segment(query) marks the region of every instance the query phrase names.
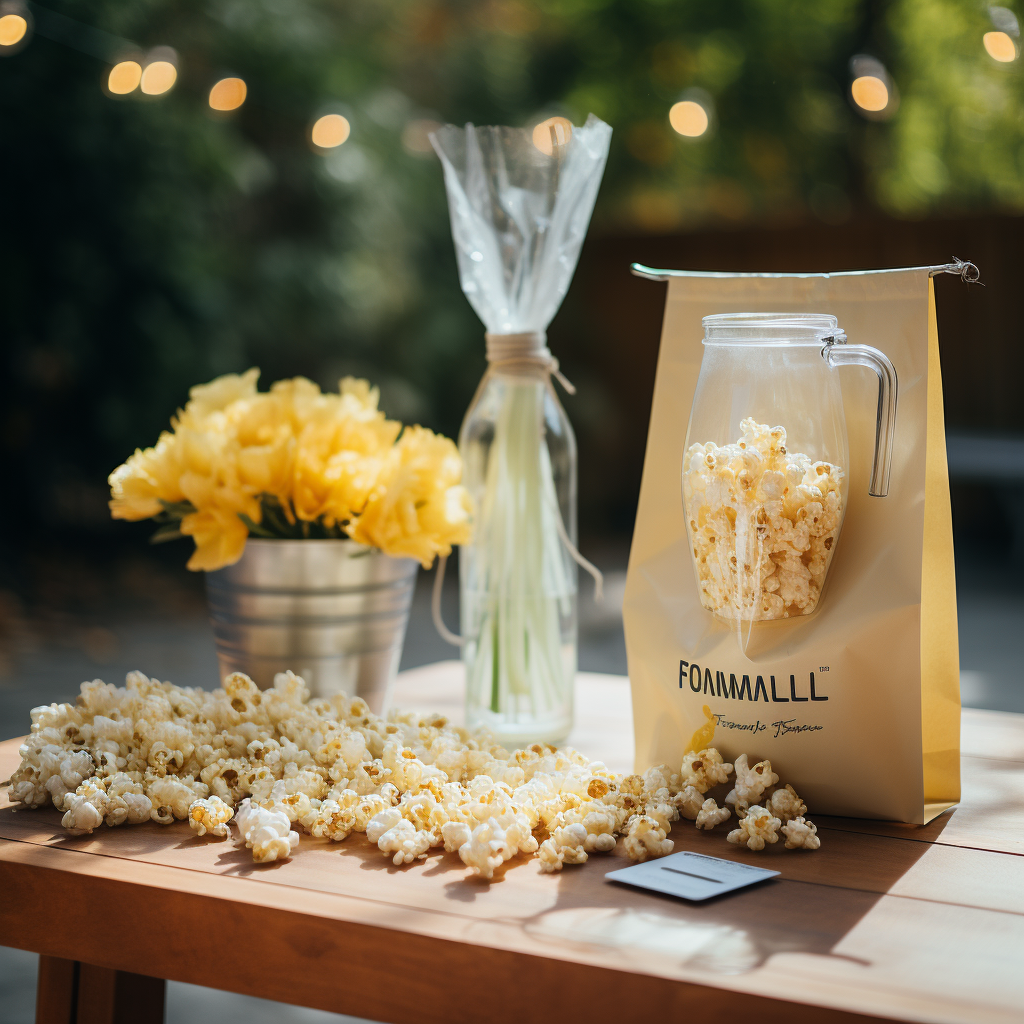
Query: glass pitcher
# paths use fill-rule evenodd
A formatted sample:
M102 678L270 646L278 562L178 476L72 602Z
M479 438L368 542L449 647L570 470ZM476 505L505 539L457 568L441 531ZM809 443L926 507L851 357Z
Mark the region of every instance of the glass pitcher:
M811 614L816 609L839 536L847 504L848 440L837 366L853 364L868 367L878 374L879 390L874 457L869 494L884 498L888 488L898 389L895 369L883 352L867 345L849 345L834 316L821 314L739 313L704 317L704 352L687 432L682 470L683 505L702 607L737 624Z

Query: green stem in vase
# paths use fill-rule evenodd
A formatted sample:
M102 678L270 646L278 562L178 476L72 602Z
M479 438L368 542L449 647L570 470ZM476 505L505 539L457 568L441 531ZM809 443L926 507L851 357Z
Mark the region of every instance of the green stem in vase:
M475 547L478 586L484 591L477 646L468 669L469 692L472 699L514 723L556 712L565 701L569 682L564 665L560 616L570 614L573 586L558 528L559 511L552 477L552 468L544 436L543 410L545 381L507 381L486 468L485 485Z

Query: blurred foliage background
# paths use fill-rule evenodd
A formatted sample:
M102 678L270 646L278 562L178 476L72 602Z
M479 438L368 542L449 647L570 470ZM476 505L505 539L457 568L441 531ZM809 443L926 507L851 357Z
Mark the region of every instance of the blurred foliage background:
M998 61L986 53L983 36L1001 26L1017 45L1014 15L970 0L725 0L713 4L662 0L314 0L53 0L27 8L35 33L0 57L0 135L4 244L0 250L0 441L8 484L3 535L9 548L54 529L107 531L105 476L136 446L150 445L193 383L258 364L264 382L299 373L331 387L343 373L367 375L380 384L388 413L454 434L484 367L482 329L459 290L440 169L425 136L437 121L523 124L558 113L579 122L593 111L616 129L592 228L594 238L742 225L843 224L873 211L910 219L941 213L1024 210L1024 86L1017 60ZM113 96L103 87L112 63L173 46L180 77L162 96ZM887 110L871 115L850 102L850 82L863 58L874 60L891 93ZM683 97L696 98L710 114L710 130L693 140L671 130L667 110ZM325 111L344 114L353 130L343 146L319 151L310 141L310 124ZM249 96L236 112L215 113L206 102L211 85L228 73L245 79ZM567 316L586 346L587 303L572 292ZM582 433L603 417L601 399L570 412ZM583 528L602 530L599 506L583 506Z

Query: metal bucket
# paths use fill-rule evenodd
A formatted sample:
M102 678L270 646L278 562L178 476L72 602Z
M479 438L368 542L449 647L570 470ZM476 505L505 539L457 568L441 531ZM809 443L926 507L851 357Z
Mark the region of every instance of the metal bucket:
M222 679L235 670L246 673L263 689L271 687L276 674L290 669L305 679L314 696L329 696L341 692L362 697L376 714L385 711L390 684L396 675L406 632L418 564L414 559L395 559L350 540L269 540L249 537L241 560L233 565L206 574L207 594Z

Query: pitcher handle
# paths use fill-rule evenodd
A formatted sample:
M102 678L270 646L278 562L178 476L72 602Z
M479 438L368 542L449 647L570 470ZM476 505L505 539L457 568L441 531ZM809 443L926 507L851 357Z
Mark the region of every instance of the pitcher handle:
M895 367L884 353L871 346L856 344L845 344L845 335L823 338L824 343L821 354L830 367L845 365L858 365L873 369L877 374L879 382L874 458L869 490L870 496L885 497L888 493L895 425L898 390L898 381Z

